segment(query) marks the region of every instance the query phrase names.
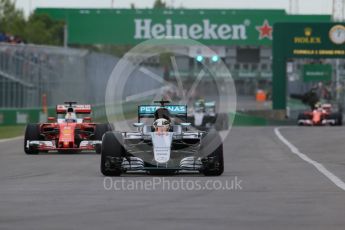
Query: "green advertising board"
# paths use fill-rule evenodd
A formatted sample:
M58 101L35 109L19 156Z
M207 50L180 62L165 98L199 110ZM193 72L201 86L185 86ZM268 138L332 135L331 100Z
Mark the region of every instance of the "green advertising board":
M327 58L345 58L345 23L304 23L276 23L274 29L273 35L274 37L272 49L273 49L273 76L272 89L273 109L280 110L286 109L286 60L292 58L310 58L314 59ZM326 78L330 78L330 76L326 77L326 72L330 75L331 70L325 68L330 68L323 65L315 68L323 68L324 73Z
M306 82L314 82L327 81L331 81L332 79L332 65L328 64L307 64L303 66L303 81Z
M68 28L68 44L105 44L128 45L134 45L149 39L167 37L178 37L187 38L199 41L206 45L271 45L272 41L273 24L277 22L308 21L330 21L330 15L296 16L287 15L283 10L187 10L174 9L162 10L139 9L137 10L121 9L66 9L38 8L35 13L40 14L45 13L51 15L54 19L66 20Z

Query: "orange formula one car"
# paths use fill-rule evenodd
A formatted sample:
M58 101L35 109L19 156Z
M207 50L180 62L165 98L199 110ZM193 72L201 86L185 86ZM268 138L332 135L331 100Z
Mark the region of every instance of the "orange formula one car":
M313 110L298 114L298 122L297 120L298 125L314 126L318 126L329 125L336 126L336 125L340 126L342 125L343 117L341 112L334 112L333 113L331 104L317 104Z
M91 114L91 105L79 105L74 102L65 102L65 105L57 105L56 110L57 117L48 117L48 123L36 124L28 124L26 128L24 142L24 150L26 154L37 154L41 152L55 151L64 152L95 151L100 154L103 134L112 128L107 124L98 124L91 122L91 117L88 116Z

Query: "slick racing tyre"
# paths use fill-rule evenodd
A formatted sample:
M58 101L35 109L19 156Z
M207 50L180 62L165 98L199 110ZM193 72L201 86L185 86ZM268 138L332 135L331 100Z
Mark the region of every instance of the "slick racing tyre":
M100 167L101 173L105 176L120 176L122 172L121 164L122 164L123 157L125 154L125 150L123 146L123 141L122 134L118 132L108 132L103 135L101 151L101 163Z
M229 119L228 115L224 113L221 113L217 115L216 123L215 126L216 130L220 131L223 130L227 130L229 127Z
M201 144L200 151L203 156L206 156L202 159L203 169L200 171L206 176L220 176L224 171L224 165L223 146L220 135L214 130L212 130L201 140ZM209 149L214 149L211 153L209 153ZM211 147L209 146L217 146L216 149L215 149Z
M103 135L107 132L112 130L111 129L111 128L109 124L105 123L106 124L97 124L95 128L94 137L95 140L102 140Z
M337 124L338 126L342 126L343 124L343 114L340 112L338 112L337 115Z
M194 117L192 116L188 116L186 122L191 123L191 126L195 127L194 126Z
M337 113L333 113L329 115L329 119L333 119L335 120L335 124L333 125L338 126L342 126L343 122L343 117L342 113L338 112Z
M298 121L302 120L307 120L311 119L310 115L305 114L303 113L299 113L297 118L297 122L299 126L303 126L304 124L301 122Z
M40 137L40 135L39 124L28 124L26 127L24 139L24 149L25 153L29 155L38 154L39 152L38 150L33 148L34 147L27 147L27 141L38 140L42 139Z
M102 140L103 135L107 132L112 130L110 125L106 123L107 124L97 124L95 128L94 135L94 140ZM95 148L97 154L100 154L101 152L101 145L96 145Z

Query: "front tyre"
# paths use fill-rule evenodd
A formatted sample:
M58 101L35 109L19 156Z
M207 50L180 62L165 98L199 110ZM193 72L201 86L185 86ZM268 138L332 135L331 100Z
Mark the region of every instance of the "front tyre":
M302 113L299 113L297 119L297 125L299 126L303 126L304 124L304 122L302 121L307 120L311 120L312 118L310 115Z
M201 149L200 147L201 154L205 157L202 159L203 169L200 171L206 176L219 176L223 174L224 170L224 165L223 146L221 138L218 133L214 130L211 130L201 141Z
M29 155L39 154L37 153L39 153L38 149L33 147L27 146L27 142L30 141L36 140L40 140L40 128L39 124L28 124L26 127L24 139L24 152Z
M123 158L125 151L123 145L123 138L121 133L117 132L108 132L103 135L101 151L101 163L100 167L101 173L105 176L120 176L122 172L122 166L121 168Z

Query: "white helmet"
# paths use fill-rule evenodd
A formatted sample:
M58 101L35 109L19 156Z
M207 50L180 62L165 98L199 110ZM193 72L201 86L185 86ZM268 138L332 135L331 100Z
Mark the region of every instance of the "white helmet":
M170 122L166 119L162 118L158 118L160 119L155 120L153 124L154 128L163 127L164 127L168 128L170 124Z

